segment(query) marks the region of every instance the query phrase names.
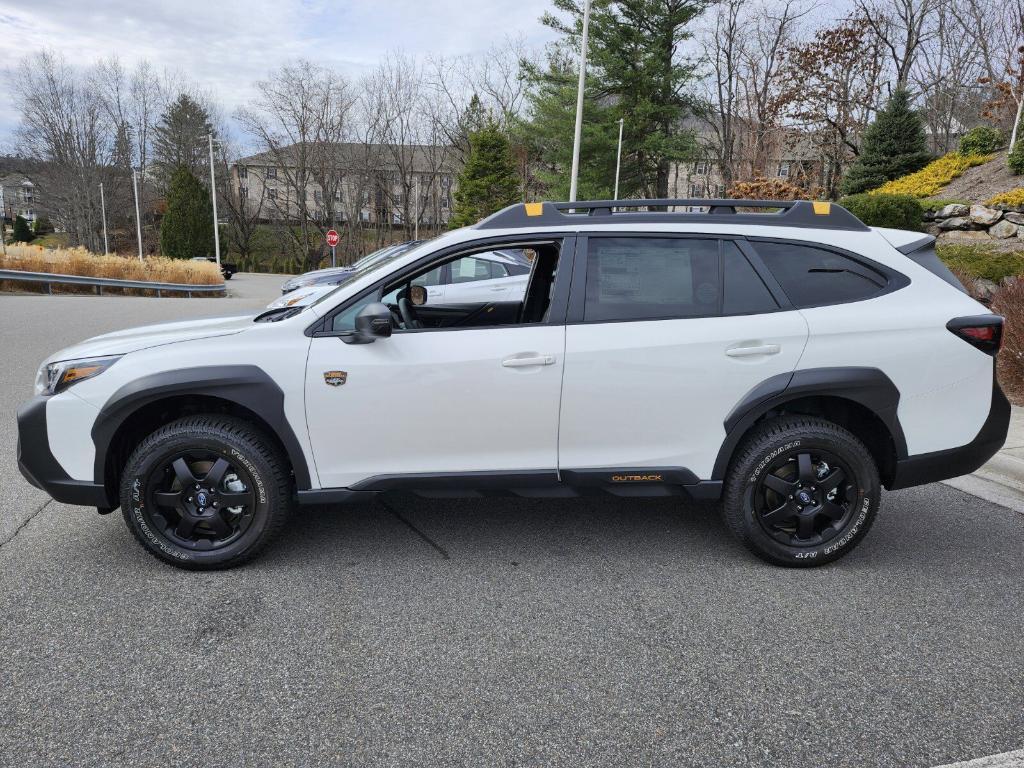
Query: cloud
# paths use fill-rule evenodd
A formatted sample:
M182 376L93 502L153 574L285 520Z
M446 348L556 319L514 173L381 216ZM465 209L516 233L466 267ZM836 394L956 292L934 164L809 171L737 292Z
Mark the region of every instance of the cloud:
M474 3L456 0L409 0L332 2L328 0L172 0L168 2L140 2L136 0L39 0L17 4L0 0L0 60L12 67L27 54L44 48L60 52L71 65L85 66L115 54L128 67L146 58L160 71L179 72L207 92L229 113L252 96L252 84L288 59L304 57L356 76L371 68L385 52L397 50L416 55L456 55L481 52L508 36L525 35L528 41L539 44L551 38L549 31L539 23L539 17L550 5L549 0L484 0ZM0 99L0 148L5 148L18 121L17 107L8 99Z

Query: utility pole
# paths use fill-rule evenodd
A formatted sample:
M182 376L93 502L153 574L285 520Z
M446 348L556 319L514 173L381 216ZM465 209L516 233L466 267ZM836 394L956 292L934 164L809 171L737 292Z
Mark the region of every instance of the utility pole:
M419 224L420 199L419 192L419 175L414 175L414 214L415 218L414 225L414 239L419 240L418 230Z
M4 201L3 191L3 187L0 185L0 245L2 245L4 255L7 255L5 228L6 209Z
M217 202L214 163L213 142L213 135L208 133L209 145L209 153L212 203L213 211L213 222L215 242L215 253L216 263L219 269L221 261L220 256L219 231L217 209Z
M618 199L618 194L620 175L621 159L623 132L624 118L620 118L618 122L619 123L618 146L617 153L615 177L613 199Z
M591 6L591 0L585 0L582 32L576 113L570 188L570 203L577 200L578 179L582 126L582 115L584 99L585 79L588 43L588 35Z
M137 172L133 167L133 172L132 176L133 182L133 188L137 225L137 237L139 258L140 262L143 261L143 249L140 208L137 180Z
M99 186L101 202L101 212L103 225L104 255L109 255L109 250L108 242L107 223L105 209L105 200L103 183L100 183Z

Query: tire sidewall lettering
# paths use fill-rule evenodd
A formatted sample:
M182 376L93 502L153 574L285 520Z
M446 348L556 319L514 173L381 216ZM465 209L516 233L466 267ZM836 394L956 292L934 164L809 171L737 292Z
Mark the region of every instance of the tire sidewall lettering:
M140 532L151 544L170 557L183 561L188 561L193 559L192 555L170 545L165 539L154 532L147 521L143 511L144 507L143 478L136 476L131 483L131 513L137 527Z

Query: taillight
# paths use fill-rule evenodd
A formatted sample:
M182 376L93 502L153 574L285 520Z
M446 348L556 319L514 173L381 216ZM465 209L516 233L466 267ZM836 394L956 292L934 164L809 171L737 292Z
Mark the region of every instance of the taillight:
M995 355L999 351L1001 344L1004 318L998 315L981 315L977 316L955 318L947 323L946 328L971 345L991 355Z

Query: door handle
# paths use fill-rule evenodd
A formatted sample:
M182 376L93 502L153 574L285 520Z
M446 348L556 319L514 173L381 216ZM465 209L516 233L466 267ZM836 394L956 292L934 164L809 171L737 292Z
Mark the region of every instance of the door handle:
M538 355L540 356L522 357L510 357L502 360L501 365L508 368L514 368L535 366L550 365L554 364L555 360L554 355Z
M504 286L493 286L489 289L496 292L499 291L503 291L507 288Z
M726 355L732 357L746 357L762 355L771 355L779 353L781 349L780 345L774 344L768 344L766 345L750 346L729 348L725 352Z

